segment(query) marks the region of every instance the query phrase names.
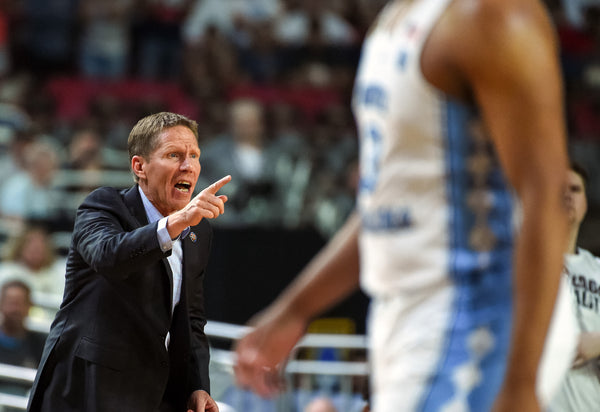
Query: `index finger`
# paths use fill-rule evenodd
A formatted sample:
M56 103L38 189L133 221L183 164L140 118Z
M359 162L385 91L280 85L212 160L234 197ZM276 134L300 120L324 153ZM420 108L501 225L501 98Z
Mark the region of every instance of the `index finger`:
M215 194L224 186L231 181L231 175L227 175L209 186L205 189L203 190L210 192L211 194Z

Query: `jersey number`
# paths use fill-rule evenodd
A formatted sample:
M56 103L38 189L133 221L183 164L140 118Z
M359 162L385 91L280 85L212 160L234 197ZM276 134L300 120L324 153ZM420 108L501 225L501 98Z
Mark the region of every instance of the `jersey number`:
M360 184L360 191L369 193L375 190L379 176L380 164L382 155L383 137L381 132L376 127L370 126L366 128L361 141L360 164L361 171Z

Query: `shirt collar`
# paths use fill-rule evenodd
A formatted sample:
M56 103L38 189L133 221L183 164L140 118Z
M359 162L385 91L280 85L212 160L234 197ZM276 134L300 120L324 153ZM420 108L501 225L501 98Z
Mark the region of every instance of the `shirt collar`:
M159 220L164 217L157 209L149 200L139 185L138 184L138 189L140 194L149 223L153 223Z
M147 218L149 223L153 223L163 218L164 217L151 202L147 197L139 185L138 186L138 190L140 194L143 203ZM188 235L191 229L188 225L183 231L178 238L183 239Z

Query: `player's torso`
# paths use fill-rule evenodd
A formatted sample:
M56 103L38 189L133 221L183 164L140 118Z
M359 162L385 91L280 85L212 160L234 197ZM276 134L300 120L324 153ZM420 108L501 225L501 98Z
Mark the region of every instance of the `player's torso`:
M451 0L417 0L412 2L392 2L384 11L365 43L357 75L353 104L359 130L361 150L360 167L361 173L358 206L362 220L361 247L362 284L372 294L384 294L420 290L449 281L450 275L463 276L466 281L478 273L490 269L504 273L510 265L511 231L511 199L505 187L491 145L473 108L453 100L430 85L421 72L420 61L423 46L434 24ZM507 264L497 264L503 258Z

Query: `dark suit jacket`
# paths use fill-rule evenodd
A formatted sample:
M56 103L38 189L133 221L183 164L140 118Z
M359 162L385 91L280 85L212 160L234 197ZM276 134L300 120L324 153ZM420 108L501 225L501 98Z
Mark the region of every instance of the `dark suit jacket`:
M52 325L29 401L29 411L62 412L76 411L95 412L142 412L157 411L164 397L175 412L183 410L192 391L199 389L210 390L208 373L209 353L208 342L204 333L205 319L203 289L204 271L208 261L212 232L205 218L182 241L183 257L183 274L181 298L175 312L171 315L172 273L166 258L171 252L163 253L157 239L157 222L149 225L138 189L134 187L120 192L111 188L100 188L91 193L78 209L67 262L65 292L61 307ZM165 346L165 337L169 331L171 336L169 351Z

